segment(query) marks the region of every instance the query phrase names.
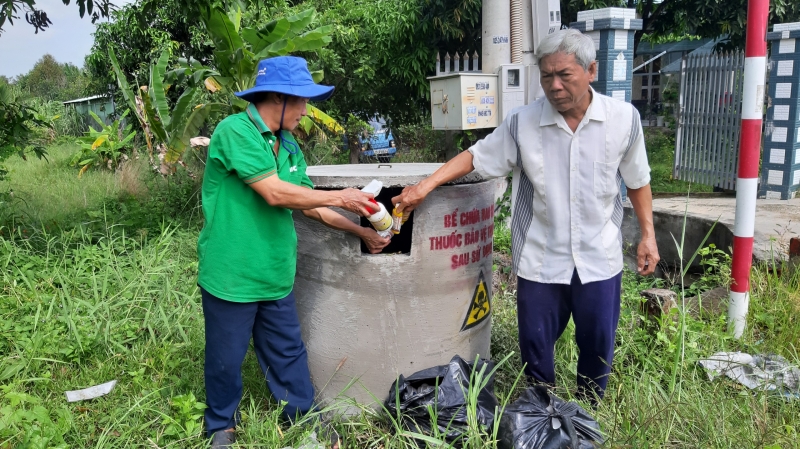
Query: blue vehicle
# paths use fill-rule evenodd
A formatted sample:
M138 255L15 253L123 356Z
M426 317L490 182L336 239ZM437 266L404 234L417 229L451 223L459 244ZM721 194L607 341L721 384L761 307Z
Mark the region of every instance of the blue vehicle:
M395 155L397 150L393 135L389 129L385 127L385 122L381 119L373 119L368 122L374 131L370 137L366 131L359 139L361 146L360 162L378 161L382 163L389 162Z

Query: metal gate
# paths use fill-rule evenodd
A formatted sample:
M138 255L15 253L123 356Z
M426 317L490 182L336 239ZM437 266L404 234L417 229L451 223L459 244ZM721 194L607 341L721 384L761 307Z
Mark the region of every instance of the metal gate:
M739 52L690 55L682 59L679 101L679 117L676 138L675 162L673 175L677 179L731 190L735 189L737 170L745 53Z

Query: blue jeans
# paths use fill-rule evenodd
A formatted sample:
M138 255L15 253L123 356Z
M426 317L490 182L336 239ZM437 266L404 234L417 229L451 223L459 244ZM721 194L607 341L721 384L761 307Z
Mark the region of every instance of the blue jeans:
M576 270L573 274L570 285L541 283L518 278L517 304L518 312L519 340L522 360L526 363L525 374L535 382L555 385L554 351L556 342L565 329L571 316L575 324L575 337L579 352L577 371L577 384L579 394L592 393L602 399L611 369L614 354L615 336L620 314L621 272L610 279L582 284Z
M201 289L206 338L204 371L206 391L205 427L209 436L218 431L234 427L238 419L238 407L243 391L241 368L252 336L258 361L265 375L268 386L275 400L287 402L283 412L287 418L293 419L310 411L314 406L314 391L309 372L306 349L301 337L300 326L293 292L281 300L238 303L220 299Z

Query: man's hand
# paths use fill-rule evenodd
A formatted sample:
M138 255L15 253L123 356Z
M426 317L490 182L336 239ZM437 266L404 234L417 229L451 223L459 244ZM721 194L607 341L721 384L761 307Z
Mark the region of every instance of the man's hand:
M397 211L408 214L420 205L424 200L428 194L439 186L459 178L468 174L474 170L472 153L468 151L464 151L437 169L432 175L415 185L407 187L397 196L391 199L392 205L397 205Z
M370 193L363 192L359 190L351 188L347 188L339 192L340 199L341 203L339 207L362 216L368 216L374 214L379 210L377 205L373 204L368 200L373 199L374 195Z
M653 274L660 259L655 238L650 238L643 238L638 245L637 254L637 273L643 276Z
M371 254L376 254L381 252L391 241L391 236L384 237L380 237L374 229L368 228L363 228L364 230L361 236L360 236L364 243L366 244L367 248Z
M422 203L431 190L428 187L426 181L421 181L420 183L404 188L400 195L392 198L391 202L396 205L399 204L396 208L398 212L402 212L407 215Z

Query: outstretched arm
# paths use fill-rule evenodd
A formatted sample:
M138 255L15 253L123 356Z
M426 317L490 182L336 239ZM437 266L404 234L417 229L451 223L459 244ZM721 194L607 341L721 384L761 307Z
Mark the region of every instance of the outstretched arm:
M518 156L516 135L512 135L509 126L509 120L516 120L516 114L510 114L493 132L445 164L430 176L416 185L407 187L397 196L392 199L392 204L399 204L397 210L407 213L418 207L429 193L441 185L453 181L470 173L474 170L487 179L505 176L510 172L517 161Z
M273 175L249 185L258 193L272 206L303 210L329 206L337 206L362 216L366 216L375 213L369 200L373 198L372 194L363 192L352 188L334 191L313 190L309 188L298 186L280 179L277 175Z
M459 178L473 171L473 155L468 151L464 151L441 167L429 177L415 185L406 187L400 194L392 199L392 204L399 204L396 210L408 213L416 208L425 198L430 192L441 185Z
M372 254L378 253L390 243L392 237L380 237L374 229L370 228L362 227L340 214L326 207L302 210L305 216L315 220L331 228L348 232L357 236L363 240Z

